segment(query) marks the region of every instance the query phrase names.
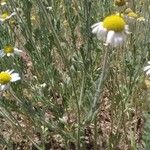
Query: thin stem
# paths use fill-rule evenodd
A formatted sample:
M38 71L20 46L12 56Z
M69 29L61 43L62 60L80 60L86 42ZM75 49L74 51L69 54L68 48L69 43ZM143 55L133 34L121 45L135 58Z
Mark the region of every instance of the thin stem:
M95 117L94 120L94 150L98 150L97 143L98 134L97 127L97 117Z
M109 52L108 54L109 48L107 47L106 46L105 51L104 58L102 64L102 70L100 75L97 81L97 82L96 86L97 85L95 94L92 107L90 113L88 117L88 121L92 119L92 120L96 117L98 110L99 105L97 105L101 103L97 101L100 100L101 95L103 88L102 88L104 80L105 80L106 76L106 74L108 66L108 56Z
M93 108L93 112L95 112L97 108L96 105L98 101L100 98L102 90L103 80L104 82L104 76L105 78L108 62L108 46L105 50L104 59L103 58L102 72L99 78L98 83L97 90L95 94ZM97 138L98 137L97 133L98 135L97 130L97 112L94 117L94 150L97 150L98 149L97 144Z

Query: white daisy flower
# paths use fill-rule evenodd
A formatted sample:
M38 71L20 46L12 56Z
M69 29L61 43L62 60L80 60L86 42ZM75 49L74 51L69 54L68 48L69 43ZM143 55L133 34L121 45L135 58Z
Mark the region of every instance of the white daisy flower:
M0 24L1 24L5 21L16 15L16 12L11 13L10 15L6 12L1 15L0 16Z
M126 38L126 34L130 34L128 25L127 26L124 20L121 16L116 15L112 15L107 17L102 21L104 22L95 23L97 24L92 25L92 33L97 35L97 37L98 39L103 41L104 42L105 42L106 47L107 45L111 45L111 46L115 47L119 46L123 44Z
M6 70L8 71L4 71L0 72L0 91L3 91L9 88L11 82L13 82L17 81L21 79L18 73L14 73L13 74L14 70Z
M21 55L22 51L23 50L19 50L18 48L13 47L9 45L5 46L1 51L0 49L0 57L4 57L5 55L8 56L14 56L14 54Z
M146 72L146 75L150 75L150 61L146 62L148 63L148 65L144 67L144 71Z

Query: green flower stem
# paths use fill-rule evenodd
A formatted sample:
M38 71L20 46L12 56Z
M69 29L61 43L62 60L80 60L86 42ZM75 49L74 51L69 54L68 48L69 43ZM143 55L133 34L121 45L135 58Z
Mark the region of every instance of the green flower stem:
M103 58L101 73L97 81L96 86L96 91L94 97L93 104L90 111L87 121L89 121L93 120L96 116L98 112L99 108L100 101L99 101L101 98L101 94L103 89L102 87L107 75L108 63L109 60L108 59L109 53L108 53L110 49L108 48L110 47L106 47L105 49L104 60Z

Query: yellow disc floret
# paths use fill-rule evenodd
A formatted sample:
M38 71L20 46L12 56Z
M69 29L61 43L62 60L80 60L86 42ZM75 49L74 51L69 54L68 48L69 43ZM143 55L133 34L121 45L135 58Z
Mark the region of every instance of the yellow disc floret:
M11 75L9 73L5 72L1 72L0 75L0 84L5 84L9 83L11 79Z
M4 47L4 51L7 55L7 53L13 53L14 52L14 48L11 46L6 46Z
M123 31L125 26L125 22L123 18L119 16L115 15L111 15L111 16L106 17L103 22L103 27L107 29L107 30L111 30L117 32L122 32Z

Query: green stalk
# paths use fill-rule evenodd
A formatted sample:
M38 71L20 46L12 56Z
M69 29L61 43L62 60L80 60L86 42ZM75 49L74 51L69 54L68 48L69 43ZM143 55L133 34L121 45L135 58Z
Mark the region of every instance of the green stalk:
M99 76L98 81L97 79L96 90L93 102L93 104L90 111L88 118L87 122L88 121L92 120L97 116L98 110L98 109L100 102L97 100L100 100L102 91L103 89L102 87L104 82L106 78L108 65L108 61L109 61L108 59L109 53L108 53L110 49L108 48L110 47L106 47L105 50L104 58L102 63L102 67L101 71L102 70L100 75Z
M94 150L98 150L97 143L98 134L97 127L97 118L95 116L94 121Z

